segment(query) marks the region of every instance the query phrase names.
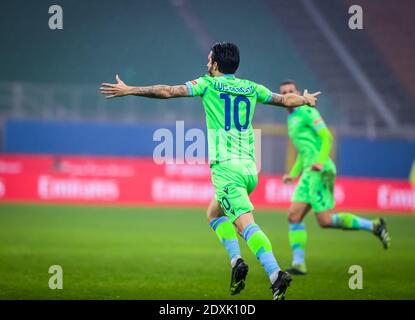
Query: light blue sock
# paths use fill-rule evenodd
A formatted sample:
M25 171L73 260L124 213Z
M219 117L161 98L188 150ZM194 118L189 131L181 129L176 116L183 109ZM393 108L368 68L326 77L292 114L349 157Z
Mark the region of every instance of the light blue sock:
M332 226L334 227L341 228L345 230L362 230L373 231L373 221L371 220L365 219L351 213L348 213L342 212L340 213L336 213L331 216L332 222Z
M228 253L231 260L232 268L236 263L236 262L241 256L241 254L236 232L234 227L227 217L223 216L223 217L216 218L210 221L210 225L217 235L219 239L224 246Z
M305 224L303 222L299 223L293 223L289 225L289 238L290 244L292 251L293 257L292 261L292 265L300 265L305 263L305 251L307 240L307 233L305 228Z
M263 231L260 228L257 224L250 224L244 228L242 235L251 251L257 258L265 270L272 284L277 278L280 268L278 264L272 251L272 246L270 241Z

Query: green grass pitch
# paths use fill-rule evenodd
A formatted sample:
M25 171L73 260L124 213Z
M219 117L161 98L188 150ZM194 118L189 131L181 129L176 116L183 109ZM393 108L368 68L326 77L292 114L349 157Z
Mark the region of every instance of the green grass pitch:
M47 205L23 205L1 204L0 209L0 299L271 299L271 293L266 275L259 263L249 251L245 243L240 241L243 254L250 266L246 289L238 296L229 296L230 266L226 252L207 223L204 209L134 208L114 208ZM358 231L323 230L318 227L314 218L311 214L306 220L309 239L307 253L309 276L294 278L286 299L415 299L415 216L386 216L392 238L392 248L385 251L378 240L368 232ZM286 216L280 213L257 211L256 221L271 239L277 259L283 268L288 266L290 261ZM363 269L363 290L351 290L348 286L349 277L348 270L350 265L360 265ZM48 286L49 275L48 270L51 265L60 265L63 269L63 290L51 290Z

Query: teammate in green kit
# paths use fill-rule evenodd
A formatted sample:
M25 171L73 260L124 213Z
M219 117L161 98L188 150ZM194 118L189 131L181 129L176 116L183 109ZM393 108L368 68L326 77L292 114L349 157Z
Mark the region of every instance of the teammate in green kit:
M335 207L334 192L334 186L336 174L336 168L329 156L333 138L318 110L305 105L294 109L287 109L289 113L288 120L288 134L297 152L297 158L289 174L283 176L284 183L290 183L301 174L298 184L295 189L288 215L289 225L289 240L293 254L292 267L286 270L291 274L300 275L306 274L305 251L307 236L305 226L302 220L311 209L315 212L319 225L324 228L339 228L345 230L366 230L371 232L381 240L385 249L389 247L390 241L385 222L382 218L374 220L368 220L347 212L340 212L336 213L331 210ZM299 93L295 82L290 80L280 84L280 95Z
M268 238L255 222L252 213L254 208L248 196L255 189L257 182L257 172L254 154L254 136L252 120L257 102L283 107L294 107L305 104L315 105L317 93L302 96L295 94L280 95L272 92L265 87L251 81L238 78L234 75L239 65L239 48L231 43L218 43L213 45L208 56L208 74L197 79L178 86L157 85L145 87L129 87L116 75L117 84L102 83L100 90L102 94L108 94L107 98L133 95L163 99L179 97L201 96L205 112L208 135L209 158L215 194L215 198L210 204L208 210L208 221L229 254L232 268L230 294L237 294L244 288L248 267L242 258L235 228L246 241L248 246L263 266L269 276L274 299L283 299L287 288L291 280L289 274L281 270L272 252L272 247Z

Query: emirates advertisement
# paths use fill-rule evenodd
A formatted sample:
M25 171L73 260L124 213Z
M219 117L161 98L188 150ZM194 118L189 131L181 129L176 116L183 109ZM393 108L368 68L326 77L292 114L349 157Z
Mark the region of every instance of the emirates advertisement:
M205 206L213 196L214 192L210 181L210 170L208 165L188 164L156 164L152 158L126 158L62 156L0 155L0 202L31 202L110 205L197 206ZM410 214L415 212L415 192L409 181L378 179L338 177L336 181L335 194L337 208L358 211L384 211ZM260 174L258 186L250 197L256 208L273 209L279 210L288 208L295 185L284 185L280 176Z

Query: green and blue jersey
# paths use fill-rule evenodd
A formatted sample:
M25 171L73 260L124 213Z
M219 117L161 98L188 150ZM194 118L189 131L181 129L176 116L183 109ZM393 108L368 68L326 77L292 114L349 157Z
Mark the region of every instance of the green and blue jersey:
M254 132L252 125L252 120L257 102L266 103L271 100L272 94L270 90L263 86L251 81L237 78L233 75L227 75L216 77L206 75L192 81L186 82L186 85L191 96L201 96L206 116L206 122L208 133L209 157L210 163L220 163L232 161L249 160L255 161Z

